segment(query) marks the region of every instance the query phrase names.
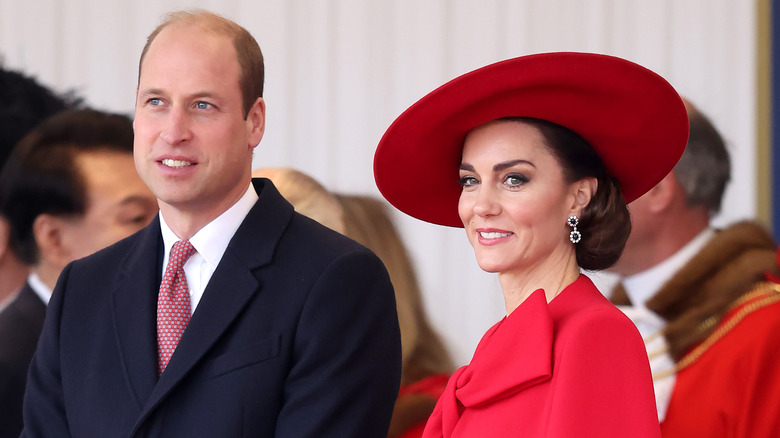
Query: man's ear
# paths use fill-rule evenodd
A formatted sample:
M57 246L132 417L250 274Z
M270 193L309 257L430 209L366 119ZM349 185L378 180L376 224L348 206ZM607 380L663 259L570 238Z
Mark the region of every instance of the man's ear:
M249 146L253 148L257 146L261 140L264 134L265 124L265 118L266 108L263 98L257 98L247 114L247 127L249 131Z
M5 217L0 216L0 260L10 251L10 225Z
M572 202L570 206L570 215L575 215L579 216L595 194L598 188L598 180L593 177L586 177L575 182L571 185L572 193Z
M647 198L646 203L649 213L658 213L664 211L671 205L677 191L679 184L673 172L671 172L644 195Z
M62 264L62 261L69 260L70 252L63 243L63 231L65 223L63 219L49 214L41 214L33 221L33 232L36 244L41 258L40 262L46 261L50 263Z

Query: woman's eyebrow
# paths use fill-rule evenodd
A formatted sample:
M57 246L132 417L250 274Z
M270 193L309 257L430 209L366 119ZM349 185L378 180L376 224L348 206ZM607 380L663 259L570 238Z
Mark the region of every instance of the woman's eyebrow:
M516 159L518 160L513 160L505 162L499 163L493 166L493 171L496 172L501 171L519 164L525 163L535 168L535 165L531 162L527 160L521 159Z

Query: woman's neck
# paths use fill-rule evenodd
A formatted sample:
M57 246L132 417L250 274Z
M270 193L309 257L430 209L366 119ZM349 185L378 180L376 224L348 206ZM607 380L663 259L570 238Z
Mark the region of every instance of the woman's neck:
M499 272L499 278L504 296L507 315L509 315L518 307L535 291L539 289L543 290L548 303L554 299L560 292L577 279L581 273L577 264L575 252L571 250L558 255L552 254L540 262L521 270Z

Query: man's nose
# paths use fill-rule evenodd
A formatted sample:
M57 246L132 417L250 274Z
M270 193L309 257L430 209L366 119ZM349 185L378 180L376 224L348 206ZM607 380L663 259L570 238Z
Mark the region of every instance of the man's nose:
M174 107L167 114L165 123L163 129L161 130L160 137L167 143L173 145L180 144L189 140L192 138L192 133L190 127L190 119L184 110L180 108Z

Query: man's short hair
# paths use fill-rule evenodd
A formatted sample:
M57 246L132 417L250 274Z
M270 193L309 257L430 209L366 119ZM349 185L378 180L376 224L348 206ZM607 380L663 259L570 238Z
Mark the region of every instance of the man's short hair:
M39 123L50 116L69 107L78 105L80 101L71 94L59 95L38 83L35 79L19 72L8 70L0 67L0 120L0 167L4 164L14 146L31 130Z
M139 62L138 79L139 85L143 61L153 41L164 28L174 24L194 25L232 39L237 56L237 60L240 68L239 86L242 95L243 113L245 119L257 98L262 97L264 84L264 64L262 52L257 42L246 29L234 22L216 14L202 10L193 10L191 11L178 11L167 14L163 22L148 36L147 41L142 51Z
M95 151L114 151L131 154L133 150L133 134L132 121L126 116L90 110L69 110L55 115L45 120L21 140L8 159L0 174L0 213L8 219L11 225L10 247L20 260L31 265L38 263L39 255L33 231L33 223L40 214L47 214L62 216L80 216L86 212L87 204L86 184L76 162L77 154Z
M727 184L730 179L730 158L724 142L721 136L707 117L692 104L686 101L690 127L689 139L684 153L673 171L675 176L680 183L686 195L688 206L700 206L706 208L711 215L720 211L723 196Z

